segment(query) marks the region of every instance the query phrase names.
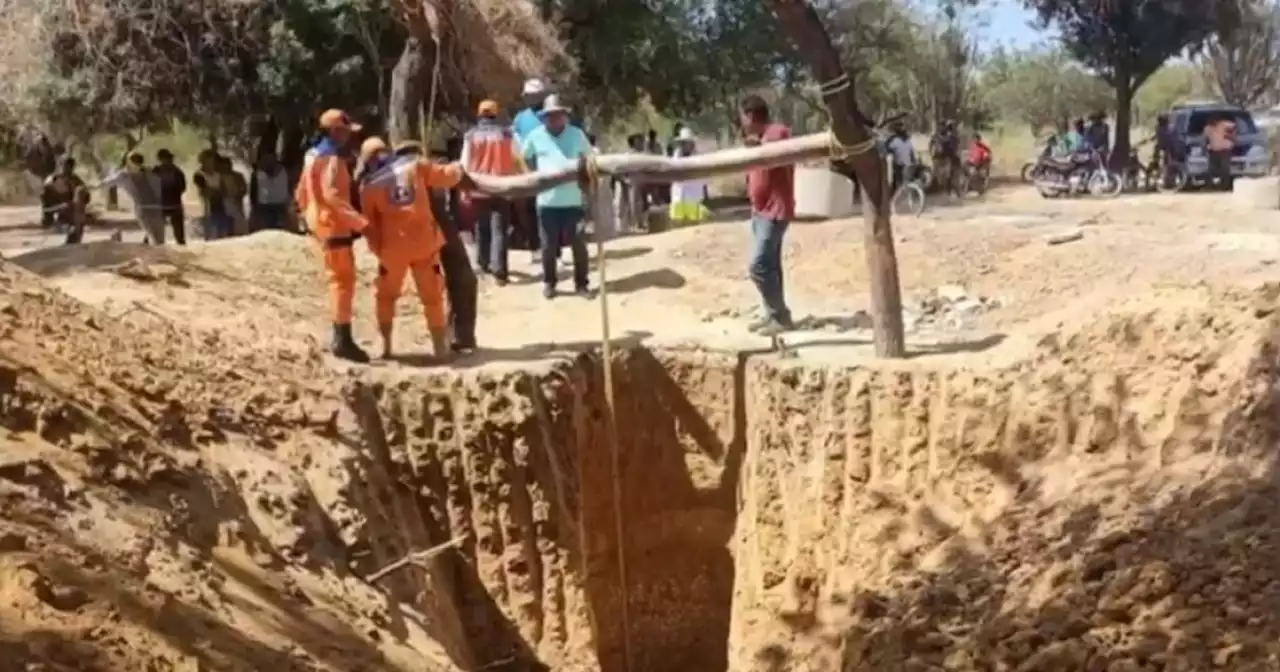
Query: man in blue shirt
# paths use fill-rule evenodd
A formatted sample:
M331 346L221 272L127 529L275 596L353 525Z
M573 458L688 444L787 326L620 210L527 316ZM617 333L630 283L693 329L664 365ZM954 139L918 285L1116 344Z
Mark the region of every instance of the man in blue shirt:
M573 260L575 289L580 295L589 296L588 255L584 232L581 227L585 212L585 199L577 183L567 183L539 193L536 198L537 218L541 243L541 260L545 297L550 299L556 296L557 264L563 239L570 239ZM591 151L589 140L581 129L568 123L569 109L562 105L558 95L553 94L546 97L540 115L542 125L528 134L522 141L522 157L527 166L550 170L577 164L582 157Z
M539 111L547 95L545 82L538 78L530 78L523 84L521 107L512 120L512 130L518 145L523 143L525 138L542 125ZM516 200L514 207L520 222L524 240L532 254L534 264L540 263L538 228L536 206L533 198ZM529 170L537 170L536 165L528 165Z

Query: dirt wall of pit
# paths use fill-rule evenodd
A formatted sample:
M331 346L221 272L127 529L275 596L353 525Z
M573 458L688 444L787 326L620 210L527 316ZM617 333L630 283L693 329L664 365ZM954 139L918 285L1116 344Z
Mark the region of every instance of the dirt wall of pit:
M1260 661L1277 652L1280 572L1211 580L1219 562L1243 562L1272 542L1266 523L1277 503L1269 466L1280 414L1276 396L1276 323L1254 297L1223 306L1219 301L1108 318L1069 338L1048 337L1023 363L993 372L912 367L808 368L802 362L700 352L627 350L615 358L623 533L617 535L609 431L600 360L586 355L542 373L477 373L351 384L347 396L371 451L346 495L357 514L345 525L366 571L458 536L462 551L397 574L389 582L395 598L426 613L436 635L464 668L590 670L1130 669L1175 660L1171 669L1209 669L1218 659ZM619 538L625 553L625 589L618 560ZM631 630L622 631L624 598Z

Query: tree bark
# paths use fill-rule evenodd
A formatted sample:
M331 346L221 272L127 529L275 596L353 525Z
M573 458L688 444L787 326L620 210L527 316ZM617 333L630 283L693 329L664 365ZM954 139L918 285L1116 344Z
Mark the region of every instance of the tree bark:
M901 302L901 293L890 218L891 189L885 174L884 163L874 149L849 158L844 172L865 190L865 248L872 301L873 328L876 355L883 357L900 358L906 355ZM840 80L848 82L844 87L833 86L822 94L831 118L832 133L841 146L854 146L872 140L871 130L866 127L865 118L858 109L851 79L847 79L839 56L819 16L806 0L768 0L774 15L819 84L834 83Z
M1130 155L1130 130L1132 123L1132 100L1135 87L1128 72L1118 73L1115 86L1117 103L1114 132L1115 136L1110 159L1111 170L1123 174Z
M401 55L392 72L387 122L388 135L393 143L411 140L421 141L421 123L420 111L425 92L422 85L429 62L428 51L432 46L415 36L410 36L406 41Z

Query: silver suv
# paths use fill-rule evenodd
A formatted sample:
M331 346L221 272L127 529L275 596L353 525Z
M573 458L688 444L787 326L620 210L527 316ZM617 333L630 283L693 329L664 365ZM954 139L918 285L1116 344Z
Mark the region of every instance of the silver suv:
M1169 113L1171 125L1179 138L1184 142L1188 152L1186 167L1188 175L1192 180L1198 181L1204 179L1208 171L1208 157L1206 147L1205 127L1212 119L1229 118L1236 123L1236 140L1232 160L1232 174L1236 177L1259 177L1267 175L1270 165L1270 155L1264 133L1260 130L1251 113L1242 107L1219 102L1199 102L1177 105Z

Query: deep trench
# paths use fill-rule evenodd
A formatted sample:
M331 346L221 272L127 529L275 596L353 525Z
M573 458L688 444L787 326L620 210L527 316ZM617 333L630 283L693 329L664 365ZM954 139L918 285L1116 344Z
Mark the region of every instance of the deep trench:
M703 670L728 670L728 643L735 570L731 553L740 465L746 445L745 356L724 354L658 353L636 347L615 356L614 371L630 630L631 665L623 665L622 599L608 423L600 357L588 353L541 371L430 376L396 384L356 383L347 394L370 450L364 489L356 498L369 519L369 567L382 566L410 552L465 535L460 552L440 555L426 572L401 572L387 583L394 598L424 613L430 630L464 669Z
M1115 468L1137 480L1119 489L1162 488L1181 464L1267 465L1280 434L1279 327L1250 342L1212 337L1193 379L1177 359L1154 365L1144 347L1128 348L1097 363L1067 356L999 370L935 367L823 367L751 354L629 348L613 358L623 502L615 507L601 359L590 353L534 371L443 373L349 388L370 455L357 504L369 518L368 572L421 548L465 534L461 552L442 555L427 571L399 573L390 586L393 597L426 613L428 628L464 670L518 670L774 672L793 669L899 669L918 654L939 667L950 654L1020 665L1035 653L1009 650L1001 633L1015 620L1028 634L1059 627L1062 606L1009 613L999 600L971 603L951 597L952 582L973 586L984 596L1016 592L1012 564L1050 562L1035 551L1066 533L1042 521L1068 519L1105 539L1101 507L1123 512L1127 499L1111 497L1107 488L1079 490L1071 506L1037 498L1047 479L1083 468L1081 479L1114 479ZM1179 494L1125 538L1162 539L1185 548L1185 528L1211 507ZM966 652L937 645L930 632L997 624ZM1246 487L1274 494L1270 480L1229 478L1198 489L1206 497L1234 497ZM1098 542L1054 562L1112 562L1113 541ZM615 510L622 512L629 632L624 633ZM1077 637L1068 643L1103 660L1120 660L1132 652ZM1170 551L1152 543L1148 560L1159 565ZM1238 551L1205 546L1205 558ZM965 530L977 511L990 523Z

